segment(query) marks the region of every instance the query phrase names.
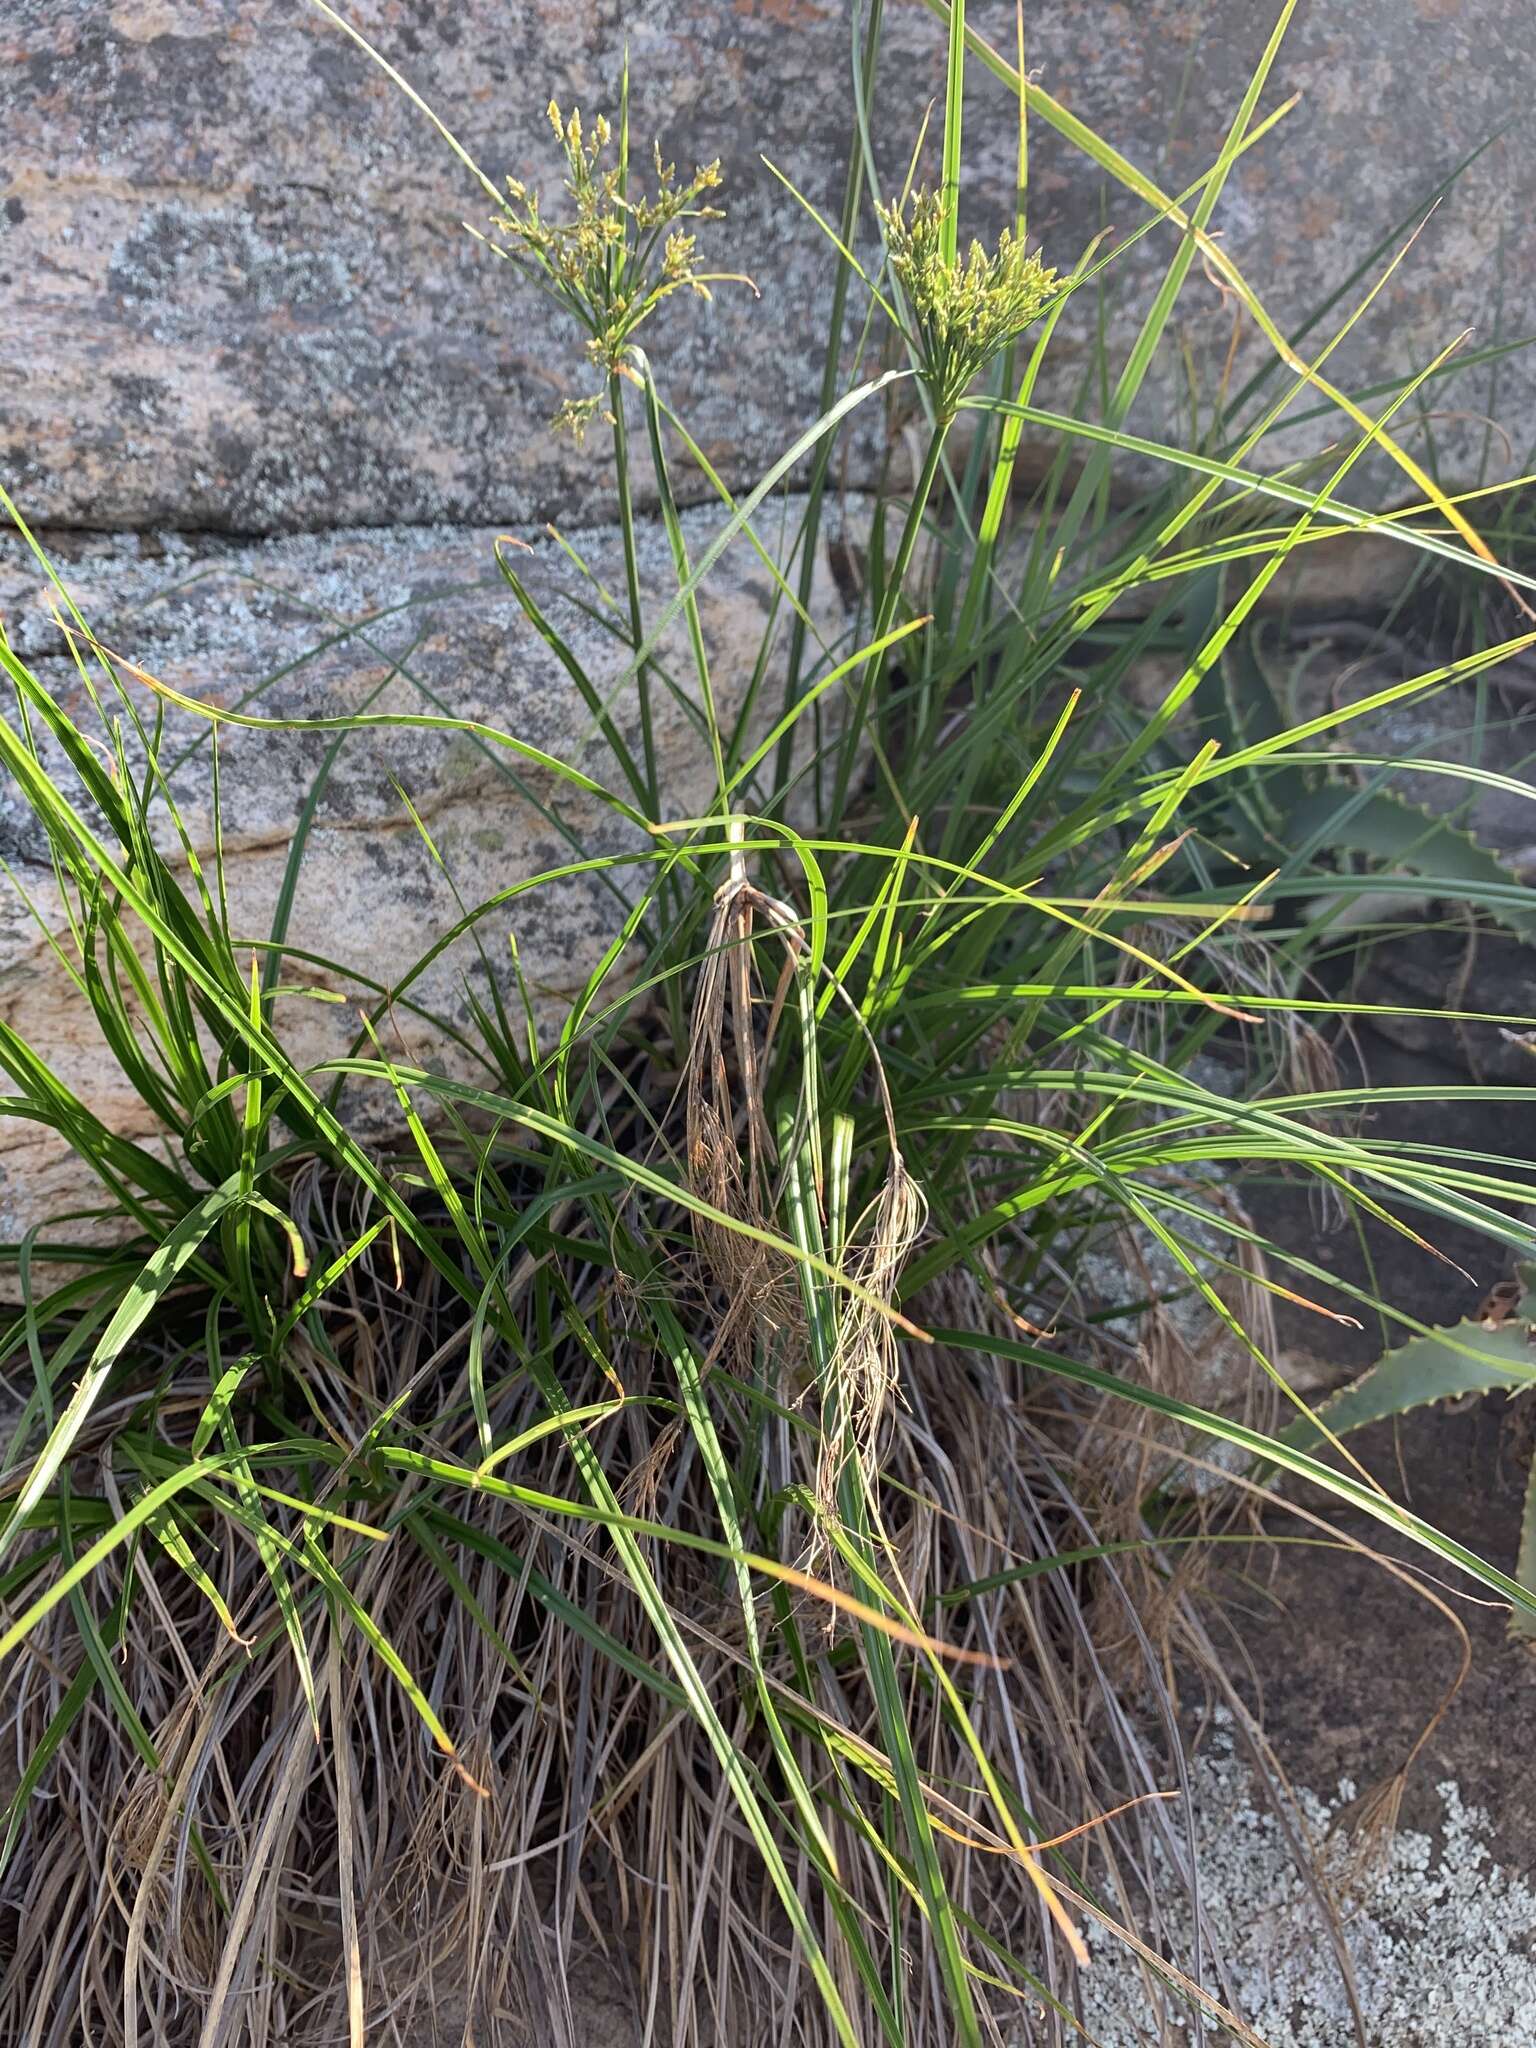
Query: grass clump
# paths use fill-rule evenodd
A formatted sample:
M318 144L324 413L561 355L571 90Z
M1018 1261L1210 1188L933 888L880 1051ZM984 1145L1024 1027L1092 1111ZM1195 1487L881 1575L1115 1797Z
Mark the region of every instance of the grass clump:
M823 412L740 499L704 463L634 336L666 294L705 286L690 240L715 168L634 190L626 132L553 114L576 216L556 227L520 188L502 213L505 254L572 312L605 379L628 588L590 606L620 649L640 744L501 552L500 573L582 696L609 761L580 767L437 708L304 721L199 704L103 646L57 590L88 713L0 641L15 710L0 726L3 767L45 842L64 968L162 1142L129 1143L7 1028L8 1114L46 1127L96 1178L87 1246L42 1228L5 1248L15 1302L0 1360L25 1389L5 1468L0 1593L19 1777L5 1815L6 2039L357 2044L451 2005L467 2039L581 2039L567 1996L606 1942L655 2041L936 2045L1079 2039L1085 1924L1111 1928L1144 1968L1147 2030L1247 2028L1223 2008L1178 1801L1181 1670L1243 1708L1209 1633L1208 1559L1250 1540L1278 1477L1298 1478L1526 1612L1536 1593L1425 1524L1349 1461L1324 1417L1298 1438L1272 1337L1275 1299L1423 1332L1251 1222L1240 1175L1305 1176L1340 1213L1426 1241L1449 1222L1529 1253L1526 1169L1371 1137L1371 1092L1331 1072L1310 905L1449 878L1344 830L1395 764L1331 750L1361 706L1288 723L1253 681L1250 615L1293 551L1366 526L1484 580L1497 571L1433 484L1423 518L1383 520L1343 494L1417 379L1371 416L1339 393L1352 438L1324 481L1265 464L1266 434L1322 374L1285 339L1192 452L1124 429L1197 249L1262 325L1269 316L1207 225L1231 165L1268 130L1255 114L1286 18L1203 179L1163 195L973 34L955 6L940 190L883 212L884 264L860 270L865 133L851 152ZM303 836L271 931L231 921L222 840L194 841L167 761L224 722L280 730L449 732L544 780L519 791L567 839L561 792L598 806L612 838L508 883L374 985L330 962L358 1021L347 1053L306 1067L290 1048ZM958 255L960 74L969 52L1180 233L1156 300L1099 416L1037 409L1037 369L1093 250L1058 285L1015 225L990 254ZM933 415L917 487L869 506L863 576L841 635L821 632L804 596L823 554L833 451L860 409L918 389ZM552 1020L516 968L517 903L580 872L615 884L613 939L578 997ZM776 601L752 675L721 687L697 600L734 543L770 564ZM413 1063L398 1022L450 946L467 956L444 1072ZM714 776L704 816L669 816L652 712L685 704ZM627 410L642 420L673 580L641 588ZM849 302L897 295L889 372L844 380ZM1445 690L1533 643L1524 630L1395 683L1375 706ZM1241 1363L1234 1399L1195 1399L1175 1306ZM691 553L670 475L681 448L719 500L714 539ZM1025 425L1060 451L1028 503L1012 487ZM1337 808L1298 844L1286 832L1301 778ZM1472 866L1455 886L1496 915L1517 887ZM392 1145L358 1138L358 1098L391 1110ZM980 451L954 475L946 435L971 410ZM1121 459L1157 463L1158 485L1110 493ZM880 57L873 27L857 52L865 110ZM1186 1894L1177 1915L1140 1881L1154 1868ZM1192 1954L1164 1954L1169 1922L1197 1928Z

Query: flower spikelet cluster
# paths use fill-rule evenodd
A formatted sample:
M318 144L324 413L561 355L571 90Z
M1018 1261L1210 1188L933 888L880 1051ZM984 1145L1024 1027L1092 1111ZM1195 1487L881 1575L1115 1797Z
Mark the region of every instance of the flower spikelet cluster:
M950 419L973 379L1032 323L1058 290L1057 274L1007 228L992 251L973 239L968 252L949 254L946 244L946 204L940 195L924 189L877 209L884 229L889 265L909 304L922 373L940 419Z
M616 146L612 123L601 113L587 126L575 107L566 115L552 99L546 113L565 162L564 190L569 203L556 218L546 213L540 194L517 178L507 178L507 204L493 217L492 247L574 318L585 334L588 359L607 377L633 375L628 355L637 331L666 299L682 290L708 300L716 283L751 281L699 269L695 223L724 218L710 198L722 184L718 158L683 177L655 143L652 152L652 182L640 187L633 178L626 147ZM555 422L580 434L607 406L602 393L565 403Z

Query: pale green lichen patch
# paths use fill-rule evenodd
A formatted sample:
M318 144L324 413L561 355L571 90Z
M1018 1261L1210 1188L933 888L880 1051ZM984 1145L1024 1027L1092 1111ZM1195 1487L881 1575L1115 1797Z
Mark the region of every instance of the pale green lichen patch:
M1331 1800L1297 1788L1297 1813L1324 1887L1334 1899L1369 2043L1382 2048L1536 2048L1536 1892L1529 1878L1499 1863L1490 1844L1492 1821L1482 1809L1464 1804L1455 1781L1436 1785L1442 1815L1436 1836L1404 1829L1363 1866L1352 1855L1345 1820L1358 1788L1343 1780ZM1241 2016L1270 2048L1343 2048L1358 2038L1335 1947L1272 1810L1235 1749L1231 1722L1220 1720L1212 1743L1190 1768L1191 1821L1200 1865L1209 1954L1219 1954ZM1095 1963L1085 1975L1085 2022L1099 2048L1145 2048L1146 2043L1193 2039L1193 2026L1171 1997L1159 2016L1147 1981L1112 1936L1090 1929ZM1194 1947L1185 1889L1172 1882L1161 1889L1170 1925L1169 1958L1187 1971ZM1211 2048L1227 2048L1234 2035L1206 2026ZM1207 1986L1217 1998L1227 1996L1211 1968Z

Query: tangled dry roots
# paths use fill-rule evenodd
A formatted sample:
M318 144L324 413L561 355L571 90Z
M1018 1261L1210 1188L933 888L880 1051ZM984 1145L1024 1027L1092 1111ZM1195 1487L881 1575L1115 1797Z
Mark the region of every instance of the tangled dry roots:
M764 1110L760 1072L775 1037L801 942L794 914L768 899L737 873L719 892L696 991L686 1083L687 1172L692 1189L716 1210L768 1233L774 1226L769 1180L778 1150ZM749 1358L755 1338L762 1335L777 1349L783 1334L804 1329L793 1264L772 1246L703 1216L694 1219L694 1236L704 1263L724 1302L724 1319L711 1356L729 1349ZM760 1046L755 1013L755 972L751 952L755 911L771 906L784 954L784 970ZM728 1047L726 1027L728 1015L734 1030Z

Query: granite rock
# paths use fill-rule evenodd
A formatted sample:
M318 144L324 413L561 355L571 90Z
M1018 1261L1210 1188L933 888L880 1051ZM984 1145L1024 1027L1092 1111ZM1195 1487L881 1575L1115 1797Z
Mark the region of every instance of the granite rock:
M0 472L38 521L110 528L183 527L250 534L336 525L599 519L610 513L604 469L546 431L550 414L588 375L571 335L462 229L490 205L419 111L321 12L296 0L10 0L0 24L0 273L10 308L0 339ZM490 175L556 183L544 103L612 104L627 40L639 136L660 132L679 162L722 157L730 221L716 235L723 268L750 270L763 297L723 286L712 306L676 305L649 330L660 373L712 461L734 485L750 480L814 413L834 265L823 237L762 163L761 152L835 215L849 139L850 10L836 0L740 0L712 9L661 1L353 0L349 15L443 116ZM1267 104L1299 92L1297 108L1236 167L1214 225L1287 332L1342 285L1383 236L1400 243L1447 172L1529 102L1536 66L1520 10L1495 0L1310 0L1282 45ZM1206 170L1276 15L1275 1L1031 0L1027 61L1044 86L1171 193ZM1536 182L1536 129L1528 121L1501 134L1445 198L1330 372L1358 386L1420 368L1465 325L1484 343L1536 329L1536 272L1521 259ZM1126 241L1147 210L1038 118L1032 126L1031 224L1054 262L1067 265L1105 222ZM1232 336L1230 304L1196 265L1133 423L1148 434L1187 432L1189 408L1208 418ZM944 30L923 0L888 0L873 128L882 183L894 189L943 72ZM1536 397L1536 368L1520 355L1433 388L1437 455L1452 470L1481 462L1487 411L1518 426ZM1011 206L1015 120L1005 88L975 64L967 116L966 224L988 230ZM1102 274L1111 351L1122 357L1174 240L1159 226ZM1088 292L1064 320L1039 397L1074 411L1100 307ZM1334 438L1337 420L1320 416L1277 433L1267 452L1288 461ZM1011 0L974 0L970 20L1000 50L1014 44ZM868 483L883 455L884 426L872 415L850 452L849 482ZM1267 347L1242 329L1234 374L1262 364ZM1523 451L1491 439L1493 470L1514 474Z

